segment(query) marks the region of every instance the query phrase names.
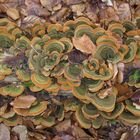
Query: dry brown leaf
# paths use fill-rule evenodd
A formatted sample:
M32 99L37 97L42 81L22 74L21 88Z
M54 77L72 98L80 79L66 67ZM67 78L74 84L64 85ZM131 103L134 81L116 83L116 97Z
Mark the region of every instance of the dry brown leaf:
M77 137L75 138L81 140L79 139L83 140L81 139L90 140L94 140L94 138L93 138L89 135L82 129L79 127L75 125L72 125L71 131L72 129L72 135L75 137Z
M109 6L113 6L112 0L102 0L102 2L104 2Z
M6 11L10 8L17 8L18 4L19 6L18 0L1 0L0 3L0 13L6 13Z
M28 132L28 136L29 135L32 137L34 138L31 140L47 140L45 136L42 134L35 132ZM48 140L50 140L49 138Z
M140 3L135 10L134 18L135 16L135 18L140 17Z
M76 140L74 137L66 134L67 135L60 136L56 136L51 140Z
M119 62L117 65L118 69L117 81L118 83L122 83L124 79L124 71L125 67L124 63Z
M133 63L133 66L136 68L140 68L140 59L135 59Z
M40 0L40 2L42 5L44 7L51 11L52 11L52 8L56 5L60 4L61 2L61 0Z
M73 37L72 40L74 45L77 50L79 50L84 53L90 54L94 53L94 52L96 48L95 44L94 44L88 36L84 34L81 38L79 38Z
M106 9L107 19L112 20L118 21L119 19L119 18L116 11L113 7L109 7Z
M91 19L93 22L97 22L99 20L97 14L98 16L99 9L96 4L92 4L92 6L90 3L86 3L85 7L86 5L85 13L89 19Z
M101 90L98 94L98 96L102 99L103 99L109 95L111 93L112 89L113 88L106 88L108 89Z
M0 124L0 140L10 140L10 134L9 130L7 126L3 124Z
M0 116L4 114L4 113L7 108L8 104L7 103L5 104L4 105L0 107Z
M6 12L8 8L5 4L0 4L0 13L6 13Z
M61 10L60 10L51 16L50 15L50 20L55 23L58 21L62 20L65 15L67 14L68 10L68 8L66 7L62 7Z
M14 3L12 2L17 3L18 3L18 0L0 0L0 3Z
M2 115L1 116L1 117L6 118L10 118L14 116L15 114L14 110L13 109L12 107L9 111L7 111Z
M13 126L12 131L14 131L17 135L18 133L19 139L20 140L27 140L28 139L27 132L27 128L23 125L18 125L14 127Z
M32 15L25 17L24 19L20 21L19 26L23 28L27 28L33 26L34 23L38 21L43 22L45 22L45 20L40 18L40 17Z
M103 19L112 20L118 21L119 19L119 18L116 11L114 7L106 7L106 6L101 4L99 8L99 16L100 20L105 20Z
M88 55L85 54L78 50L74 50L70 52L68 56L68 60L73 63L81 63L86 59L88 58Z
M71 8L73 12L77 14L77 16L79 16L83 15L83 13L85 9L86 8L84 3L79 3L81 4L72 5Z
M62 8L62 4L59 4L53 7L53 11L57 11L61 9Z
M8 16L14 20L16 20L20 18L19 11L17 9L13 8L9 8L6 12Z
M64 0L62 1L68 5L75 4L77 4L83 1L81 0Z
M22 108L23 109L30 108L31 105L35 102L36 98L34 96L30 95L25 95L27 96L20 96L15 99L12 103L12 104L14 107L15 108Z
M128 3L121 3L118 7L118 13L120 20L131 20L131 13L130 8Z
M55 126L56 130L59 132L63 132L68 130L71 126L71 120L64 120L64 121Z
M131 0L130 3L130 5L139 5L140 4L140 0Z
M26 7L24 7L26 12L27 9L27 15L28 13L27 17L29 15L33 15L46 17L51 14L49 12L45 7L44 9L40 3L39 4L31 0L25 0L25 3Z
M133 92L132 91L128 86L129 85L123 84L115 84L115 86L118 90L118 95L117 102L121 102L131 97Z
M113 81L116 77L118 73L118 71L117 64L114 64L113 67L113 75L112 79Z

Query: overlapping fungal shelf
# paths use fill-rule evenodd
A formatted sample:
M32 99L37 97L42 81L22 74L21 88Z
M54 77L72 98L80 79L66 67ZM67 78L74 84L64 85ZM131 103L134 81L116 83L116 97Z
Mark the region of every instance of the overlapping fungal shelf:
M6 101L8 97L11 99L10 103L5 102L0 109L0 121L10 126L14 126L22 123L23 118L26 117L32 121L34 125L42 125L44 128L53 126L66 118L67 119L66 114L70 112L69 118L79 123L80 127L87 129L92 127L96 129L100 128L104 122L104 121L116 119L121 120L124 122L133 124L140 123L140 40L140 18L133 22L129 21L120 22L110 21L104 25L104 28L97 24L93 23L88 19L84 17L79 17L79 18L65 22L63 25L59 24L44 23L36 22L33 27L22 30L14 23L6 19L0 19L0 81L1 85L0 90L0 94ZM42 94L46 94L46 98L41 98Z

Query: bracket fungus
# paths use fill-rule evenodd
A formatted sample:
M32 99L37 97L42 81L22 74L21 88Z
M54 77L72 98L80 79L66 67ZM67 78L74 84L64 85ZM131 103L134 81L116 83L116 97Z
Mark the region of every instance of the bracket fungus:
M47 102L43 101L41 102L36 102L35 104L31 104L33 105L29 108L25 109L21 108L23 107L19 108L14 108L16 107L13 108L16 113L17 114L23 116L36 116L42 113L46 110L47 106Z
M14 85L8 85L0 88L1 92L0 94L5 96L9 96L14 97L21 95L24 91L24 86L20 85L17 86L13 84Z
M21 29L14 23L5 18L0 18L0 91L0 95L10 98L12 101L11 105L5 103L0 109L0 122L3 122L10 126L13 126L22 123L22 117L29 117L35 126L43 125L43 128L50 127L67 118L71 118L75 121L77 121L80 126L86 129L93 128L97 129L101 127L104 121L115 119L123 120L128 123L140 123L140 94L139 90L140 86L140 30L139 18L136 22L128 21L114 21L106 22L103 28L100 24L92 23L88 18L80 17L73 20L67 21L63 24L53 24L46 22L35 22L30 29L28 27L24 30ZM67 112L71 114L71 117L66 116ZM15 55L14 59L11 58ZM17 65L17 60L19 60Z

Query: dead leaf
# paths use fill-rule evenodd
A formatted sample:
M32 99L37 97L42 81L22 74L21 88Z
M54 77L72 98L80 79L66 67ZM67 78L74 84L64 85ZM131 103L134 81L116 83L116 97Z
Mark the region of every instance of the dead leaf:
M43 8L41 4L35 3L35 2L30 0L26 0L25 2L26 8L25 6L25 10L27 10L28 15L27 16L31 15L40 16L46 17L51 14L49 12L46 8Z
M33 26L34 23L38 21L43 22L45 22L45 20L40 18L40 17L33 15L31 15L26 17L20 21L19 26L21 26L23 28L27 28Z
M140 68L140 59L134 59L134 60L133 64L134 68Z
M0 140L10 140L10 133L9 129L6 125L2 124L0 124Z
M28 134L32 137L34 138L31 140L49 140L51 139L46 139L46 137L42 134L35 132L29 132Z
M75 4L77 4L83 1L81 0L64 0L62 1L68 5Z
M140 3L135 10L134 16L135 18L140 17Z
M0 12L2 13L6 13L6 11L10 8L17 8L18 4L19 6L18 0L1 0L0 3Z
M118 93L117 102L121 102L131 97L133 94L132 90L127 86L129 85L123 84L115 84L115 86L118 90Z
M74 45L77 50L79 50L84 53L90 54L94 53L94 52L96 48L95 44L94 44L88 36L84 34L81 38L79 38L73 37L72 40Z
M4 113L7 108L8 104L7 103L5 104L4 105L0 107L0 116L4 114Z
M64 121L55 126L56 130L59 132L63 132L67 130L71 127L71 120L64 120Z
M6 112L2 115L1 116L1 117L6 118L10 118L14 116L15 115L15 111L14 113L13 108L11 108L11 109L7 111L6 109Z
M113 7L109 7L106 9L107 19L112 20L118 21L119 19L119 18L116 11Z
M130 8L128 3L121 3L118 7L118 13L120 20L131 20L131 13Z
M68 56L69 61L73 63L81 63L86 59L88 58L88 55L85 54L80 51L75 49L76 50L71 51Z
M67 135L60 136L56 136L51 140L76 140L74 137L66 134Z
M113 6L113 4L111 0L102 0L102 2L104 2L109 6Z
M34 96L30 95L25 95L27 96L20 96L16 98L15 99L12 103L12 104L14 107L15 108L22 108L23 109L30 108L33 103L35 102L36 98Z
M101 90L98 94L98 96L102 99L103 99L109 95L111 93L112 89L113 88L106 88L108 89Z
M20 18L19 13L20 12L16 9L14 8L9 8L6 12L8 16L14 20L16 20Z
M40 0L40 2L42 5L44 7L51 11L52 11L52 8L56 5L60 4L61 2L61 0Z
M28 139L27 132L27 128L23 125L19 125L15 126L13 129L12 127L12 131L16 132L15 133L19 135L19 140L27 140Z
M58 21L62 20L65 15L67 14L68 10L68 8L66 7L62 7L61 10L57 11L56 13L51 16L50 15L50 20L55 23Z
M71 131L72 129L72 135L78 139L81 139L82 140L82 138L86 140L94 140L94 138L93 138L89 135L82 129L79 127L75 125L72 125Z
M77 14L77 16L79 16L83 15L83 13L85 9L86 8L84 3L79 3L81 4L72 5L71 8L73 12Z
M96 4L85 3L87 4L84 6L86 6L85 13L89 19L90 19L94 22L96 22L100 19L98 19L98 15L99 9Z
M139 89L135 91L133 96L131 97L132 101L135 101L133 102L138 101L139 101L140 97L140 89Z

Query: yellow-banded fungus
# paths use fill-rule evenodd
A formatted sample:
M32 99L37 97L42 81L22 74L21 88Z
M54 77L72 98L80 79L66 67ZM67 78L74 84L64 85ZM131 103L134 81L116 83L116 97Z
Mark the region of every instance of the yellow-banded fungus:
M46 22L35 22L31 28L26 28L24 31L15 24L7 19L0 19L0 62L2 62L0 65L0 94L3 96L12 96L7 98L12 99L11 106L4 104L0 109L0 121L10 126L13 126L22 123L22 116L30 118L34 125L45 127L52 127L57 123L64 120L64 118L68 118L78 122L80 126L86 129L93 128L97 129L102 126L104 120L120 119L128 123L140 123L140 107L139 98L140 78L140 18L137 18L135 23L131 21L122 21L118 22L114 21L106 22L104 26L93 23L87 18L83 17L80 17L73 20L67 21L63 24L58 23L54 24ZM14 60L19 57L22 52L27 59L19 60L19 65L17 68Z
M82 127L87 129L91 127L91 120L88 119L84 117L84 113L83 115L82 111L80 107L76 110L75 115L76 119L80 125Z
M89 91L92 92L96 92L100 90L103 86L104 85L104 81L100 80L95 80L87 78L83 78L82 81L88 88Z
M62 53L64 51L65 47L65 46L61 41L55 40L50 40L47 42L46 43L43 47L46 53L50 53L54 51L59 52L57 53Z
M34 85L32 85L29 87L30 91L34 92L38 92L44 89L39 87L38 87Z
M104 118L109 119L114 119L118 117L123 111L125 107L124 107L123 103L120 103L116 104L116 105L113 111L108 113L104 112L99 111L101 112L100 113Z
M126 105L126 109L130 112L136 116L140 116L140 110L137 106L137 103L139 107L139 101L135 103L135 102L128 100L125 101Z
M41 22L37 21L38 22L35 22L33 27L31 28L32 36L43 36L45 33L45 27Z
M81 103L80 101L75 98L69 98L65 100L64 101L64 109L66 112L71 111L76 111Z
M85 117L86 115L86 118L93 119L97 118L99 115L98 111L94 105L90 104L84 104L81 109L82 109L82 113L83 113Z
M108 66L104 63L100 63L99 65L99 61L95 59L91 59L91 61L90 59L88 63L88 61L84 61L83 64L83 75L88 78L90 78L94 80L101 80L105 81L111 79L111 78L113 75L113 70Z
M54 93L52 92L57 93L58 93L58 92L60 89L60 84L58 84L55 80L57 79L53 79L53 80L50 86L48 88L47 86L45 90L48 92Z
M72 64L70 65L65 68L64 75L68 80L75 82L80 81L82 76L82 69L81 65L76 64Z
M85 114L85 112L83 114L83 111L79 106L75 113L76 120L77 120L80 126L86 129L88 129L92 127L96 129L100 128L103 122L103 118L97 114L96 113L96 117L94 116L96 118L87 118L90 117L86 115L88 114ZM87 113L91 115L92 114L93 115L94 114L95 115L93 112L91 114L89 111L87 112L86 112Z
M122 60L123 59L119 51L118 50L120 46L117 44L117 41L114 37L110 36L105 35L101 36L96 40L97 46L96 52L94 53L94 57L98 59L99 60L104 60L109 61L115 63L116 63Z
M140 117L138 116L136 116L131 113L127 111L124 111L119 117L120 120L124 121L129 124L139 124L140 122Z
M15 126L19 124L22 124L22 120L20 116L16 115L15 115L12 117L7 119L3 119L3 122L8 126Z
M93 33L93 28L91 26L83 24L84 25L81 25L77 26L75 30L74 35L75 38L79 38L83 36L84 34L88 36L90 38L93 43L95 43L95 35Z
M103 98L99 97L102 95L99 96L99 93L89 93L86 95L88 100L98 109L102 111L108 112L112 112L113 111L115 107L116 97L118 92L116 88L112 87L114 88L111 88L109 91L107 88L107 95L104 96L103 94Z
M128 45L129 51L128 52L124 57L124 58L123 62L126 63L133 61L136 55L137 51L137 44L134 42L133 42Z
M64 48L64 52L67 53L71 51L72 51L73 47L73 45L70 39L65 37L64 37L59 40L63 43L65 47Z
M16 86L17 85L8 85L0 88L1 92L0 94L4 96L8 96L15 97L21 95L24 91L25 87L24 89L24 86L20 85Z
M131 86L136 86L134 87L139 88L140 86L140 70L139 69L135 69L131 71L128 78L128 85Z
M18 70L17 69L16 74L19 80L23 81L24 82L31 80L30 79L30 74L26 72L23 70Z
M36 116L44 112L47 108L47 102L45 101L41 101L43 102L36 102L34 105L33 103L31 107L26 109L20 108L14 108L16 107L13 108L15 112L19 115L24 116Z
M109 30L115 33L121 37L123 37L123 33L125 32L125 29L121 23L115 23L111 22L113 23L109 24L108 29Z
M46 77L40 74L35 73L31 75L31 79L32 81L35 85L36 86L41 88L45 88L44 89L50 86L51 84L51 78L50 77Z
M7 68L9 67L3 64L1 64L0 67L0 76L6 76L12 74L12 69L11 68Z
M42 117L38 117L34 118L33 122L35 126L36 125L41 125L45 127L50 127L54 125L55 125L55 118L53 116L49 116L46 118Z

